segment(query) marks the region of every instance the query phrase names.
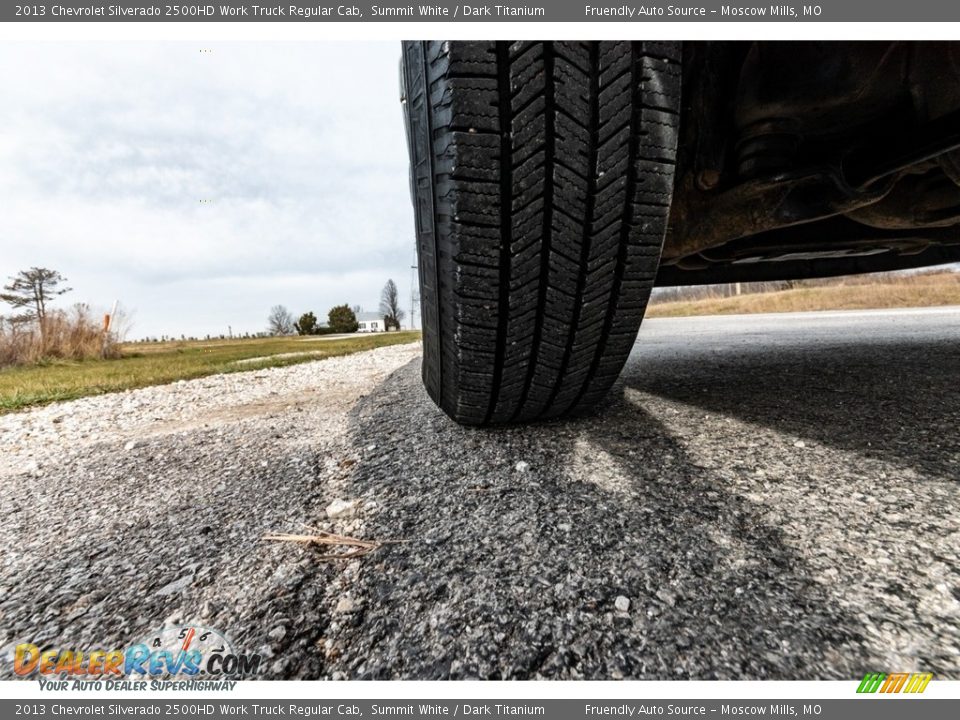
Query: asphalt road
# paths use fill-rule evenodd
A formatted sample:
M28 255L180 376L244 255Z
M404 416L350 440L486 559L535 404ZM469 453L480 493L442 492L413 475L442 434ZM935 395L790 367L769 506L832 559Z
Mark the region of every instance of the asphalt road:
M195 407L215 393L220 405L180 426L160 395L143 395L140 424L124 434L52 440L45 429L62 412L76 427L114 411L106 398L0 418L22 461L1 470L4 562L0 570L0 645L26 640L48 645L120 644L163 624L200 623L221 629L237 646L267 655L264 677L403 678L710 678L851 679L870 671L925 671L960 679L960 308L923 310L667 319L646 322L633 355L602 412L579 421L491 430L461 429L436 410L421 388L416 353L395 350L361 372L340 364L306 380L323 362L282 369L288 386L269 399L225 395L212 379L185 384ZM352 562L322 560L323 550L261 540L265 531L303 532L303 524L389 543ZM334 499L357 501L355 516L326 519L324 509ZM340 382L336 402L325 399L331 382ZM71 445L69 461L48 451ZM267 388L279 375L256 374Z

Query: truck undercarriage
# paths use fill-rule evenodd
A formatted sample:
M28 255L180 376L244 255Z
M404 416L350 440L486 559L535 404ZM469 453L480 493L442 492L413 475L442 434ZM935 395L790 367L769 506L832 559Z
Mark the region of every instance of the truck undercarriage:
M943 42L701 42L684 44L683 104L674 196L657 282L658 286L805 278L902 269L960 261L960 52L960 44Z

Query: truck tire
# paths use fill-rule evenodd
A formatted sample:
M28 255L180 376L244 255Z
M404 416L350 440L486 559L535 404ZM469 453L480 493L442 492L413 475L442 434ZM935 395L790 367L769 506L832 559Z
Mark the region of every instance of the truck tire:
M669 42L443 42L404 42L402 72L418 250L424 351L422 373L429 395L456 422L473 425L530 421L581 413L593 407L614 383L635 341L658 266L673 189L680 91L680 44Z

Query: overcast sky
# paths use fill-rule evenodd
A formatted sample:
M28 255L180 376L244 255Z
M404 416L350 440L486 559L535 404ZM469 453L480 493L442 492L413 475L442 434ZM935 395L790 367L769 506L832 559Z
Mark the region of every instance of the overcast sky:
M82 300L101 310L118 300L135 315L131 336L220 334L264 330L271 305L284 303L295 315L311 309L324 319L330 306L343 302L376 311L383 282L393 277L408 311L414 243L405 142L398 87L399 43L168 43L0 44L0 274L4 280L18 270L37 265L61 270L75 291L57 301L61 307Z

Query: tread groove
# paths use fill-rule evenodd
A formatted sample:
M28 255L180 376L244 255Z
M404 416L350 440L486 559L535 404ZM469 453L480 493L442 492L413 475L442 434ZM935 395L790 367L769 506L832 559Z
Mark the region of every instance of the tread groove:
M507 330L508 297L511 272L510 248L512 236L512 211L510 199L512 195L512 133L509 43L499 40L496 44L496 52L498 71L498 106L501 138L499 163L500 169L500 238L499 289L497 315L497 327L492 385L484 423L488 423L492 418L501 389Z
M588 372L577 394L565 412L569 412L578 406L597 375L600 363L610 337L616 310L616 303L623 277L626 260L626 252L633 210L633 199L636 182L636 162L638 154L639 134L636 127L639 111L637 79L634 77L639 60L636 53L635 46L631 45L630 120L631 130L628 143L626 171L626 188L624 194L624 204L614 272L613 285L600 336Z
M587 204L584 217L580 263L581 268L587 267L592 243L591 230L593 225L596 202L598 149L600 128L599 117L599 43L591 43L590 49L589 118L590 140L588 166L590 172L588 180ZM556 381L545 405L549 414L562 387L563 382L573 352L577 329L579 325L587 274L582 271L578 276L575 294L574 311Z
M541 262L536 316L533 334L532 347L522 393L510 420L515 421L526 406L540 353L547 296L553 228L554 180L555 132L555 104L554 51L552 42L544 42L542 55L544 82L544 132L545 138L543 168L544 185L542 194L543 203L540 258Z
M638 61L635 45L630 45L630 56L631 77L630 86L630 132L627 150L627 166L626 189L624 193L623 218L620 227L620 237L617 249L617 260L613 273L613 288L611 289L600 337L586 376L579 390L565 412L570 412L578 406L596 377L604 351L609 341L615 315L626 262L627 244L630 240L630 227L633 216L633 199L636 183L636 165L639 148L639 135L636 126L640 109L637 96L637 81L635 77Z

